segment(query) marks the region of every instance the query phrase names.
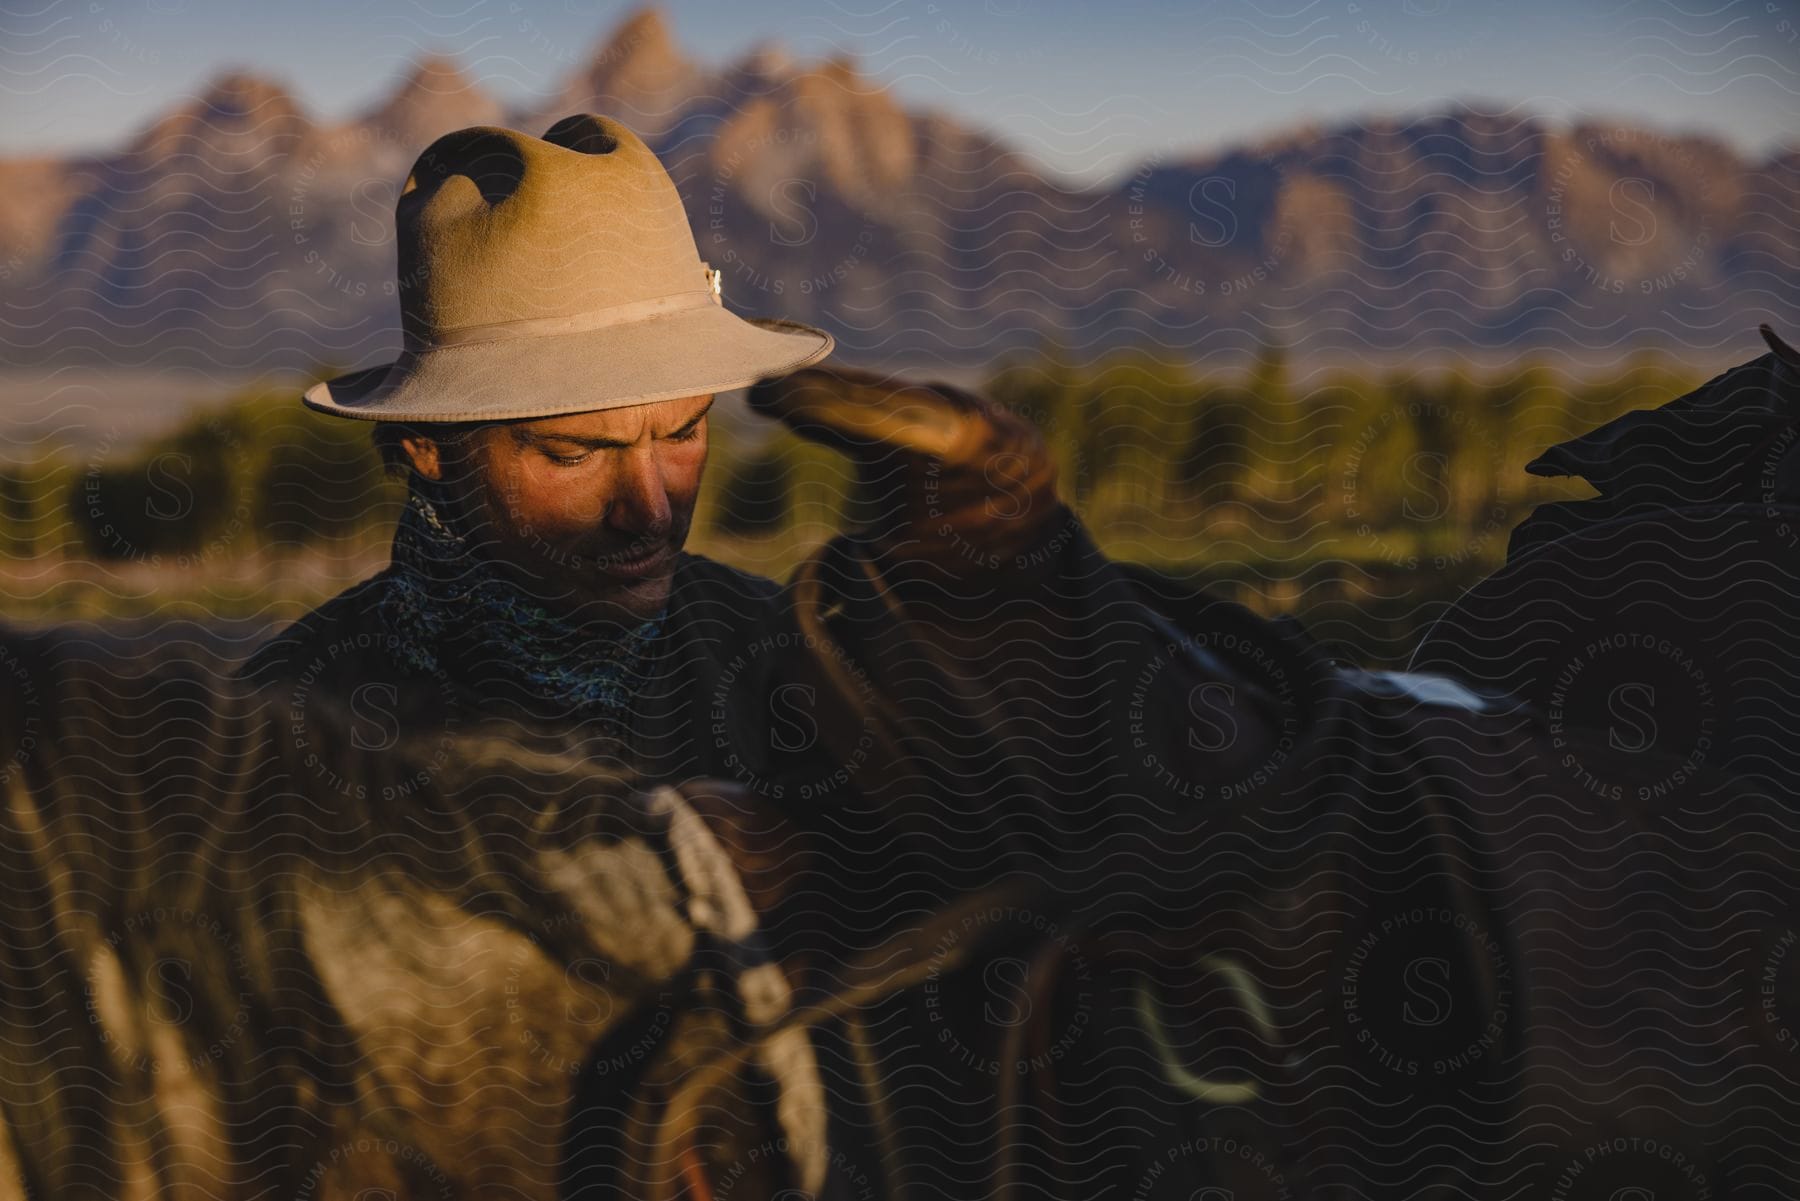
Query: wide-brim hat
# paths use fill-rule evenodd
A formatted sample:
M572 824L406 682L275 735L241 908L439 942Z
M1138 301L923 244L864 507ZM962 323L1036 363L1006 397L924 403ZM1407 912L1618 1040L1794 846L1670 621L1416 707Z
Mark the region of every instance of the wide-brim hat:
M541 139L495 127L475 127L447 134L425 149L409 174L396 209L396 244L404 347L398 360L313 385L303 396L308 407L338 416L368 420L440 422L533 418L616 408L742 388L801 369L826 357L835 345L830 333L793 320L740 317L724 307L720 273L701 260L675 182L640 138L612 118L589 114L559 120Z

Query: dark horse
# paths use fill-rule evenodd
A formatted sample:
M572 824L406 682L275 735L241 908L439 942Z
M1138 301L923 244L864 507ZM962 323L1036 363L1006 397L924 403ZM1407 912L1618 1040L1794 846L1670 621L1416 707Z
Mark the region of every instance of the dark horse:
M830 700L826 747L855 777L822 804L780 807L728 783L623 780L541 741L405 720L411 743L373 742L330 705L247 693L227 682L233 654L189 628L121 642L77 629L5 637L0 749L5 775L0 1017L9 1052L0 1098L12 1190L33 1197L681 1197L1352 1197L1682 1198L1783 1196L1800 1130L1796 979L1800 848L1792 791L1718 761L1641 747L1439 676L1360 672L1333 661L1293 628L1104 557L1072 518L1042 559L1009 565L1034 586L951 600L928 575L892 578L854 535L835 539L802 565L781 618L798 674Z

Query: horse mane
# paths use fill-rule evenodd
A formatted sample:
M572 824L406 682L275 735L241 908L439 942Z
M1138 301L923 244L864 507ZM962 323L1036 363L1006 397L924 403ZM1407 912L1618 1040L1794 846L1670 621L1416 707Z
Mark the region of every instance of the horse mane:
M314 1195L340 1169L322 1149L356 1131L383 1133L409 1148L423 1141L419 1099L372 1067L391 1051L375 1017L421 980L493 1008L496 966L544 980L540 993L604 998L616 1026L648 996L700 995L717 981L706 1019L742 1031L773 1013L746 1014L737 986L754 977L760 995L780 996L757 949L756 919L725 853L675 789L654 789L552 737L521 738L518 729L456 729L395 709L397 739L376 743L362 736L337 697L278 695L233 678L231 649L201 637L117 638L73 629L0 633L0 667L16 685L0 692L0 888L11 931L0 943L0 1024L21 1062L0 1081L0 1114L21 1192L38 1197L110 1196L201 1181L271 1196ZM448 1150L419 1146L357 1176L434 1196ZM456 1007L406 1035L448 1048ZM550 1014L541 1040L565 1039L564 1059L599 1029L559 1032Z

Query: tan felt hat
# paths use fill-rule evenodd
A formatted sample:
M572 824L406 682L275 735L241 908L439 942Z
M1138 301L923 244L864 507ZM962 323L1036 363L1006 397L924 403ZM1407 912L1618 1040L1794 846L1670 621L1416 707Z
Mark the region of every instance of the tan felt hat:
M601 410L729 390L776 378L824 359L835 343L826 331L789 320L739 317L723 307L721 274L702 262L675 183L646 143L615 119L586 113L561 119L540 139L497 127L472 127L439 137L415 162L395 209L403 344L399 360L316 384L303 397L308 407L347 418L420 422L529 418Z

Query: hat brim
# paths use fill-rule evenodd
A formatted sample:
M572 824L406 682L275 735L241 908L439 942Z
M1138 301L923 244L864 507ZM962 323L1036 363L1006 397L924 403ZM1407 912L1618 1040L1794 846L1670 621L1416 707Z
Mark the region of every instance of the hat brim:
M536 418L610 409L726 391L788 374L825 358L835 346L830 333L802 323L774 318L742 318L716 304L587 331L434 347L403 355L398 361L315 384L303 394L306 406L335 416L374 421L447 422Z

